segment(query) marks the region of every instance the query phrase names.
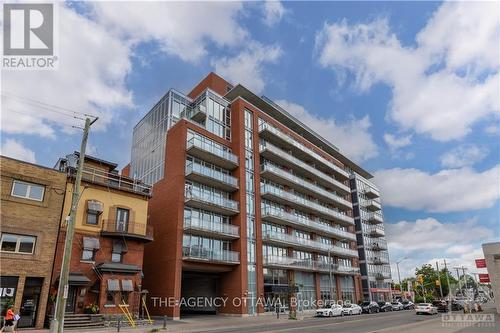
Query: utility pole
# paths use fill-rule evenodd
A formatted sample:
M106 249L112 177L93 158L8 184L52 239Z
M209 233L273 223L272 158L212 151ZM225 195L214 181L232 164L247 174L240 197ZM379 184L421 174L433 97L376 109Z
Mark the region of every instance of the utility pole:
M441 283L441 279L440 274L438 262L436 260L436 269L437 269L439 285L440 291L441 301L443 298L443 292Z
M70 214L66 230L66 234L63 257L59 282L56 304L55 315L51 327L51 333L62 333L64 325L64 318L67 296L68 298L68 285L71 255L75 225L75 220L80 194L80 187L84 162L85 157L85 153L90 127L98 118L92 119L86 117L79 155L77 172L73 190Z
M328 259L329 275L330 293L329 301L329 306L331 306L333 298L333 291L332 266L333 264L331 258L331 250L329 247L328 252Z
M446 276L448 288L448 301L450 309L449 308L451 314L452 309L451 298L451 288L449 280L449 273L447 268L446 259L444 259L444 264L446 272Z
M459 290L460 294L462 294L462 296L463 296L461 284L460 279L459 268L457 267L455 267L457 275Z

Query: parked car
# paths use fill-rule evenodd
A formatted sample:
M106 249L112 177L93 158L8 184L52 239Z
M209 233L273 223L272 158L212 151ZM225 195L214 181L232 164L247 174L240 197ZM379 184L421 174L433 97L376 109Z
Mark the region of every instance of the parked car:
M399 311L404 309L404 307L402 303L400 302L392 302L391 304L393 312L394 311Z
M432 304L434 306L437 308L438 312L448 312L449 308L447 303L446 301L438 300L437 301L433 301Z
M430 303L420 303L416 305L415 310L415 311L417 315L422 314L436 314L438 313L437 308Z
M344 304L343 309L344 316L345 315L359 315L362 313L362 309L359 305L350 303L352 304Z
M415 307L414 303L408 300L402 302L403 305L403 309L406 310L413 310Z
M380 310L379 305L375 302L366 301L362 303L361 304L362 312L365 313L376 313L380 312Z
M382 301L377 303L379 307L381 313L382 312L388 312L393 310L391 303Z
M344 315L342 306L337 304L330 304L332 305L327 305L324 307L316 311L316 316L319 317L325 317L342 316Z

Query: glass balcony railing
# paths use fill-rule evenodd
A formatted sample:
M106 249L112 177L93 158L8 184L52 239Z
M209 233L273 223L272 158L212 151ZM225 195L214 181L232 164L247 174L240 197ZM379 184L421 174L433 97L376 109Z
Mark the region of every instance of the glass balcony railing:
M183 258L192 260L214 262L218 262L234 264L239 264L239 253L235 251L213 249L195 245L192 246L183 246Z
M368 197L372 199L380 197L380 194L378 190L370 186L364 190L364 194Z
M348 249L314 240L298 237L290 234L271 231L263 232L263 241L270 241L294 247L308 248L311 249L316 250L334 255L354 257L358 256L357 250Z
M371 223L376 224L383 223L383 218L381 214L379 213L370 213L370 215L368 217L368 221Z
M380 265L389 264L389 259L388 257L380 256L374 256L369 258L369 262L376 265Z
M226 160L238 166L238 157L230 152L229 150L226 150L214 144L205 141L198 137L193 137L187 141L187 148L188 150L193 147L203 150L209 153L218 157Z
M313 167L301 160L293 156L287 152L270 143L265 141L261 141L260 146L260 153L264 152L265 150L269 150L273 154L277 156L281 159L285 160L302 170L312 177L327 183L328 185L333 186L346 193L350 193L350 188L346 185L332 177Z
M231 211L238 212L239 208L238 207L238 202L225 198L208 193L203 192L196 189L185 188L185 197L186 201L191 200L197 201L205 204L210 206L215 205Z
M314 193L326 199L334 201L339 204L346 208L352 209L352 203L349 201L312 183L311 183L304 179L296 176L289 172L275 166L269 163L265 163L261 165L261 172L269 172L290 182L294 185L301 188Z
M379 239L375 242L371 242L373 243L368 244L368 246L371 250L378 251L387 250L387 243L386 241L382 239Z
M391 278L391 274L388 272L373 272L369 274L372 276L373 276L378 280L389 279Z
M191 229L213 233L227 235L235 238L239 237L239 227L231 224L205 220L193 217L186 217L184 220L184 229L187 230Z
M281 256L264 256L264 266L272 266L281 267L298 270L310 270L323 272L327 272L349 274L356 274L360 272L360 268L356 267L340 265L335 263L329 263L325 261L319 261L311 259L300 259L291 257Z
M312 157L318 162L330 170L347 179L349 178L349 173L332 162L328 160L313 150L307 147L290 136L282 132L282 131L267 123L264 122L259 125L259 133L265 130L280 138L280 139L284 141Z
M349 266L345 265L338 265L337 269L339 273L350 274L356 274L360 273L360 268L358 267Z
M195 173L212 179L230 186L236 188L238 187L238 179L222 172L213 169L202 165L197 163L186 164L186 176L190 173Z
M330 208L324 206L314 201L306 199L293 193L283 190L273 185L265 184L261 186L261 195L263 196L267 194L272 195L288 202L292 204L300 207L306 210L313 210L315 214L325 216L344 223L350 224L354 224L354 219L347 215Z
M377 237L381 237L385 236L385 232L383 228L376 226L372 226L372 227L367 229L368 233L372 236Z
M374 200L368 200L366 204L367 209L371 210L372 211L377 211L381 210L381 204L378 202Z
M281 220L285 222L291 223L300 227L306 227L314 230L318 232L325 233L330 235L334 235L334 237L349 240L356 240L356 235L347 231L342 230L316 221L315 220L303 218L291 213L284 212L279 210L268 207L262 209L262 218L271 217L271 218Z

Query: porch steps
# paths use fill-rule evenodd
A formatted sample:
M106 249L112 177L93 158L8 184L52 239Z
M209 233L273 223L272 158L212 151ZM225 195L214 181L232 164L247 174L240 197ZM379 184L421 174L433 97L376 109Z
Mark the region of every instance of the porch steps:
M69 330L73 329L90 328L104 328L105 324L104 317L99 314L65 314L64 321L64 328Z

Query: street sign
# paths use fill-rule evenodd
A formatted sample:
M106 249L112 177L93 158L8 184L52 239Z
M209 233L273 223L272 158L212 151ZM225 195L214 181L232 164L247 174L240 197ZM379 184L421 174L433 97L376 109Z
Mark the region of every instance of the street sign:
M489 274L478 274L479 278L479 282L482 283L489 283L490 281L490 279Z
M484 259L476 259L475 261L477 269L478 268L484 268L488 267L486 265L486 260Z

